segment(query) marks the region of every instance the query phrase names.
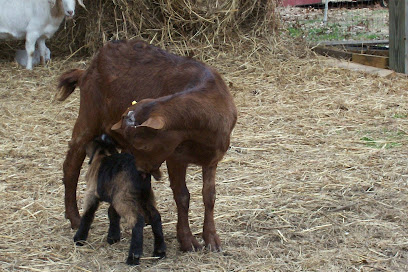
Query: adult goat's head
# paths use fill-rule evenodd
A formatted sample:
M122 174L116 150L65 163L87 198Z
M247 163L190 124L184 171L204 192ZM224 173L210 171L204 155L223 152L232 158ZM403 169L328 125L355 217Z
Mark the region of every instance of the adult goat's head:
M64 14L66 17L67 18L73 18L73 17L75 14L75 7L76 1L78 1L79 5L81 5L84 9L85 7L84 3L83 5L83 0L50 0L54 4L58 4L59 1L61 1L62 6Z

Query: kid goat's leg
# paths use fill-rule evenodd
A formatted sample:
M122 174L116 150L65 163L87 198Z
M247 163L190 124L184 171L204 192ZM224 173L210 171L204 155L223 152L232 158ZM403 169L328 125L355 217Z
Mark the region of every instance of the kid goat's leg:
M126 263L129 265L138 265L140 262L140 257L142 256L143 250L143 229L145 225L145 221L143 216L139 215L138 215L136 223L132 229L132 234L131 243L128 256Z
M111 205L108 210L108 215L110 222L108 234L107 238L107 242L110 244L113 244L119 241L120 241L120 216L117 212L112 205Z
M74 237L74 240L78 246L82 246L86 240L87 239L90 227L94 218L95 213L99 205L99 200L94 196L92 197L87 199L87 203L83 216L82 216L80 221L80 225Z

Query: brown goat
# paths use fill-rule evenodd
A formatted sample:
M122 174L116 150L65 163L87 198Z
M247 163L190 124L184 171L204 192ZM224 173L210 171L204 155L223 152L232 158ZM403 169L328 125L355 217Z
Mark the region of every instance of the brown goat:
M177 234L182 252L200 248L199 244L192 234L188 222L188 215L190 195L185 182L187 165L191 163L202 166L203 182L202 194L205 207L203 234L205 245L213 250L219 250L221 243L216 232L213 213L215 201L215 177L217 165L229 147L230 135L236 123L237 113L232 97L220 75L212 68L197 60L172 54L141 41L118 41L108 43L100 49L87 70L72 70L65 73L59 79L59 100L65 100L78 85L80 89L80 109L63 167L64 173L66 217L71 220L71 227L76 228L79 224L79 216L76 198L77 181L85 155L85 146L97 136L105 133L113 137L120 147L134 155L138 170L152 174L156 179L160 178L159 166L166 160L171 187L178 211ZM140 102L131 107L133 100Z

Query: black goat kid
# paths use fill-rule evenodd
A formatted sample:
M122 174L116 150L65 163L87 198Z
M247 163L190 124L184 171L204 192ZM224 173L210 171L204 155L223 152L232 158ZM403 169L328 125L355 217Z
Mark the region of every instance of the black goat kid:
M86 239L96 211L101 201L107 202L111 204L108 211L108 215L110 223L107 240L110 245L120 240L120 218L124 217L128 223L132 228L132 235L128 258L126 263L130 265L135 265L139 264L143 249L143 229L146 222L151 224L154 236L154 249L153 256L162 258L165 257L166 246L164 240L162 229L161 216L156 208L154 195L151 186L151 175L140 172L136 169L135 162L133 155L126 153L119 154L112 139L104 134L88 144L86 152L90 159L89 165L89 169L86 175L87 187L84 212L80 222L80 226L73 239L77 245L83 245Z

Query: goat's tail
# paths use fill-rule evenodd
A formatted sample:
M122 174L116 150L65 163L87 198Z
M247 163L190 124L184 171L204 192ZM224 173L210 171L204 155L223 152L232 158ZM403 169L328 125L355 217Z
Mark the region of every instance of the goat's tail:
M59 77L58 84L58 91L55 96L55 98L59 101L64 101L75 89L78 84L79 80L85 71L86 70L77 69L73 69L64 73Z

